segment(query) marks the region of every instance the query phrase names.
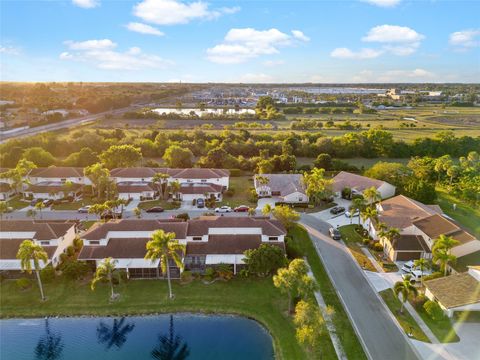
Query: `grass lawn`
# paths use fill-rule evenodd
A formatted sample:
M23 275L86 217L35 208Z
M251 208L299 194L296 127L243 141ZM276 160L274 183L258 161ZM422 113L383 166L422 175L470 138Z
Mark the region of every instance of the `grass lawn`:
M115 291L121 294L119 301L109 303L109 287L101 284L95 291L91 291L89 285L76 282L67 282L58 280L54 283L46 284L45 291L48 301L40 302L38 288L34 286L26 291L18 291L14 281L3 281L1 285L0 316L4 318L9 317L29 317L87 315L103 316L107 315L118 316L116 315L183 312L220 313L236 314L254 318L267 327L272 335L277 359L311 359L298 344L295 338L295 330L291 319L287 314L287 299L273 285L271 278L264 279L235 279L227 283L218 282L208 285L195 281L184 286L173 280L173 290L176 296L175 300L167 300L167 282L162 280L136 280L117 286ZM331 351L327 352L325 359L337 359L330 343ZM330 341L327 333L325 341Z
M458 199L453 196L445 189L436 187L438 197L437 201L444 213L456 220L461 224L469 229L480 239L480 208L474 207L467 203L462 200ZM457 204L456 210L453 210L453 204Z
M223 201L217 203L216 206L221 206L225 205L229 206L233 208L242 205L256 207L256 202L250 202L250 189L253 188L253 176L240 176L238 177L230 177L230 189L234 190L234 194L232 196L228 196L228 194L224 194Z
M461 340L456 333L449 318L445 316L442 320L433 320L426 312L422 306L418 306L420 307L415 307L416 311L441 343L457 342Z
M301 225L296 225L289 230L289 236L293 239L293 242L300 252L307 258L313 273L319 285L323 297L326 303L334 308L335 312L333 319L336 331L339 335L341 343L348 359L367 359L367 358L339 298L330 280L311 240L306 230Z
M79 201L67 202L63 202L59 204L53 204L51 207L52 210L77 210L82 207L84 206L91 205L95 204L97 202L93 199L88 197L86 197Z
M401 302L395 295L392 289L388 289L378 292L392 313L396 318L404 330L406 334L412 332L412 338L421 341L426 342L430 342L428 338L413 318L405 308L402 313L404 314L400 313L401 306Z
M83 230L87 230L97 222L96 220L90 220L86 221L82 221L81 223L82 227Z
M350 225L346 225L339 228L343 240L358 263L361 267L369 271L378 272L374 266L371 262L369 258L365 255L361 249L362 243L363 238L355 231L357 225L354 224Z
M161 199L156 199L158 200L144 201L139 203L138 207L143 210L145 210L155 206L159 206L166 210L170 210L177 209L180 207L178 202L169 202L165 200Z
M7 202L7 206L11 207L15 210L21 209L26 207L29 206L30 202L28 201L23 201L21 195L16 195L8 200Z

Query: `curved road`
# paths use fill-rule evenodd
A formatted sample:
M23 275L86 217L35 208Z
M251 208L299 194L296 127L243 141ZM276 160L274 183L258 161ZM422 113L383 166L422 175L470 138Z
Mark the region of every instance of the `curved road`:
M391 314L378 297L352 258L345 246L332 240L328 235L329 224L310 215L301 214L301 222L308 231L327 271L339 295L367 353L368 357L373 360L415 360L419 358L409 342L394 322Z

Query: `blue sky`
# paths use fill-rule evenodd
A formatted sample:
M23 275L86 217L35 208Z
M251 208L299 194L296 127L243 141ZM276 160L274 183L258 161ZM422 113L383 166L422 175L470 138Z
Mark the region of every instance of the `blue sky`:
M155 82L172 81L197 82L480 82L480 1L403 0L302 1L195 1L161 0L118 1L96 0L48 1L1 1L0 63L1 79L20 81L142 81Z

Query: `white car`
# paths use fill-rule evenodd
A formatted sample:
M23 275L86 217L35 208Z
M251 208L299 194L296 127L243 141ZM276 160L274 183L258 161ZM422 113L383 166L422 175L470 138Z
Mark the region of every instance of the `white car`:
M415 270L416 270L414 265L414 261L411 260L407 262L402 266L401 270L405 272L406 273L410 273Z
M350 209L349 211L345 212L345 216L348 218L352 217L356 217L359 216L359 212L357 209L353 214L352 216Z
M222 206L220 207L215 209L215 212L218 213L228 213L233 211L231 207L227 206Z
M416 282L421 282L422 277L428 275L425 271L423 272L419 270L411 270L413 271L409 274L402 274L402 278L405 279L408 277L410 278L410 281L412 284Z
M87 206L82 207L78 209L78 212L81 213L88 213L90 208L92 207L91 205L87 205Z

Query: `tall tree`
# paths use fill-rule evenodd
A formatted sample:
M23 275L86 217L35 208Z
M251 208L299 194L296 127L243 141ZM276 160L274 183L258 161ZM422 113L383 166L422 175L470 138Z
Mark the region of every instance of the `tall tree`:
M275 206L275 207L272 211L273 216L282 223L285 228L288 229L292 227L294 223L298 221L300 217L299 213L294 210L290 207L286 205L282 205L278 206Z
M84 175L90 179L92 183L92 187L95 193L96 192L98 198L102 197L106 191L105 186L110 180L110 171L104 167L102 163L96 163L92 165L84 168Z
M163 159L169 167L176 168L174 167L183 168L187 168L192 167L193 154L191 150L187 148L182 147L178 145L170 145L165 151Z
M371 225L372 222L376 222L378 219L378 213L376 209L370 206L367 206L360 212L360 216L362 220L365 223L368 219Z
M136 165L142 158L142 153L140 148L130 145L124 144L126 145L114 145L110 146L107 150L101 153L99 157L105 167L109 169L127 167L132 167Z
M424 270L432 268L431 267L430 261L424 258L419 258L421 259L414 260L414 262L413 264L415 268L420 269L420 270L422 274L421 280L422 286L424 282L423 279Z
M116 268L117 261L110 257L108 257L98 264L96 271L93 278L91 282L91 290L95 290L97 282L106 281L109 283L111 292L111 300L115 299L115 295L114 291L113 282L114 278L119 279L119 273Z
M401 307L400 312L403 313L404 305L408 299L408 297L412 294L415 296L419 295L418 294L418 289L412 284L411 280L411 276L407 275L403 281L399 281L395 283L393 290L396 296L399 297L400 293L402 296L401 300L402 304Z
M315 168L309 173L304 173L304 179L306 187L306 192L310 199L317 205L321 200L326 198L330 196L333 192L332 187L333 183L333 179L329 179L325 178L325 169L321 168Z
M169 260L172 259L178 268L183 269L182 257L185 252L185 245L179 243L176 239L176 234L172 232L165 233L163 230L157 230L152 235L151 240L147 242L146 247L147 252L144 258L153 262L159 260L162 273L167 275L167 278L169 290L169 298L171 299L174 297L171 285Z
M37 279L38 285L40 290L42 302L46 300L44 293L43 285L41 280L40 273L40 262L42 262L46 265L48 261L48 256L43 247L37 244L31 240L24 240L21 244L18 251L16 256L20 261L22 270L31 273L32 271L32 263Z
M442 248L437 248L433 253L433 262L439 265L441 270L444 274L445 277L447 274L448 265L453 265L456 261L456 256L449 253L449 250Z
M307 346L311 351L318 347L321 336L325 331L326 329L325 321L317 305L308 301L300 300L295 307L295 313L293 321L296 327L296 338L299 343Z
M0 201L0 220L3 220L3 215L8 212L8 205L6 201Z
M368 188L363 191L363 195L366 201L370 204L374 203L381 200L382 199L381 194L373 185L372 187Z

